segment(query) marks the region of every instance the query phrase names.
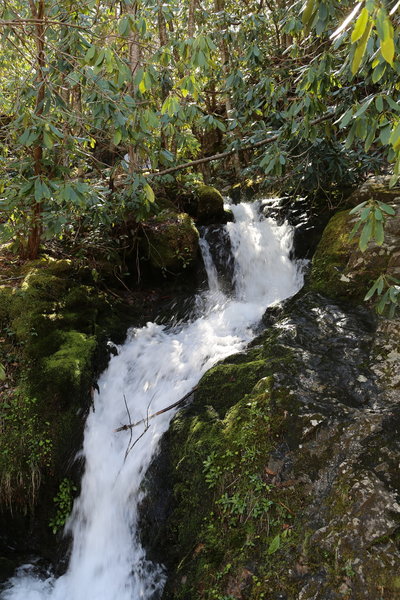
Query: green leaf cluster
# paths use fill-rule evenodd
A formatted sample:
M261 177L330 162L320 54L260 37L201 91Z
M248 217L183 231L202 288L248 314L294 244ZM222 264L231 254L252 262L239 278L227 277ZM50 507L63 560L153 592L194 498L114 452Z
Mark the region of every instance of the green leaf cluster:
M359 233L359 248L363 252L367 249L370 242L373 241L380 247L384 241L384 222L386 217L395 215L395 210L390 206L385 203L371 199L358 205L350 211L350 215L357 215L359 219L354 226L350 235L351 240Z

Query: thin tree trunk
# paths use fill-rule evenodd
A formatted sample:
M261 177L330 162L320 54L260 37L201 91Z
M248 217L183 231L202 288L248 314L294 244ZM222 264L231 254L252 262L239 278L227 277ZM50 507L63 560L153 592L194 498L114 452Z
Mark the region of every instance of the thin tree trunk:
M166 46L168 42L168 38L167 34L166 23L164 15L162 9L162 0L158 0L158 12L157 10L158 27L159 35L160 47Z
M139 34L137 30L131 32L128 41L128 55L131 73L132 75L132 95L134 92L134 83L133 81L140 67L141 57L141 51L139 41ZM131 174L138 171L139 167L139 158L135 146L131 144L128 151L129 157L129 165ZM125 5L129 13L136 19L138 11L138 2L131 4Z
M34 0L30 0L30 4L32 16L35 21L36 64L36 76L37 88L35 108L35 114L38 118L42 115L45 96L45 82L44 67L45 69L44 34L45 0L38 0L36 6ZM33 201L32 218L28 238L26 255L28 259L33 259L37 258L39 251L42 232L42 203ZM43 158L43 136L41 135L33 149L34 171L35 176L41 177L43 166L42 162Z
M196 0L189 0L188 22L188 35L189 39L194 37L195 29L195 6Z
M229 74L229 53L226 41L221 35L220 48L222 63L222 68L225 80L226 80ZM233 164L236 178L239 179L241 174L241 169L239 153L237 150L232 153ZM229 91L228 91L225 98L225 105L228 123L233 119L233 111L231 99ZM223 13L225 8L225 0L215 0L215 9L217 13Z
M160 47L165 47L168 43L168 37L165 18L162 9L162 0L158 0L158 7L157 16L159 37L159 41ZM168 70L164 69L162 74L161 95L161 103L163 104L167 97L168 97L169 91L166 84L166 76ZM168 148L168 140L163 126L161 126L161 148L166 149Z

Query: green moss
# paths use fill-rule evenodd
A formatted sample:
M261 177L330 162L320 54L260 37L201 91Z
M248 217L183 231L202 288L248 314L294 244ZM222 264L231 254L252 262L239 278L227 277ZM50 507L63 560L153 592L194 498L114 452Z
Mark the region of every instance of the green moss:
M201 221L208 220L214 216L219 217L224 214L224 208L223 210L224 201L222 196L218 190L213 187L205 185L199 185L196 190L196 194L198 202L197 207L197 216Z
M234 403L239 401L247 391L251 390L252 386L258 381L265 371L264 367L265 363L263 360L258 360L239 364L220 364L208 371L201 381L199 387L197 394L196 402L205 404L213 400L213 407L221 418L226 412ZM214 396L216 388L219 391L218 396Z
M2 423L0 461L0 499L2 504L12 509L25 511L29 508L33 508L36 501L42 477L42 470L51 468L52 442L50 432L50 422L42 421L37 411L38 400L30 395L22 385L0 405L0 414Z
M168 210L164 210L145 224L144 228L145 236L142 242L142 249L148 257L151 265L155 268L167 271L176 272L191 266L196 259L198 246L198 232L191 217L185 213L175 213Z
M81 415L89 405L91 384L93 377L93 358L102 329L98 324L100 318L105 318L110 313L106 300L95 289L80 284L79 274L74 272L70 262L43 258L23 266L23 279L17 279L21 286L14 289L0 288L0 324L3 320L3 347L0 354L0 362L5 362L10 379L4 400L0 406L2 427L0 431L0 499L4 505L12 505L22 511L33 508L37 500L40 481L64 476L67 465L79 446L82 427Z
M234 356L210 370L201 380L191 406L175 420L169 434L172 455L175 507L169 526L168 542L173 561L175 551L180 558L174 574L167 586L165 597L177 600L187 598L210 599L230 597L233 588L246 589L246 598L263 598L276 574L280 552L294 543L295 537L290 524L301 499L292 489L278 490L272 483L267 470L269 459L280 438L288 396L287 391L276 384L272 375L279 363L281 369L290 369L293 358L286 348L277 346L274 334L264 334L247 353ZM257 564L257 570L253 571L252 564Z
M66 259L56 259L47 255L43 255L39 258L28 262L21 266L21 274L29 275L33 270L37 272L41 270L49 275L61 276L61 277L65 278L70 275L73 276L74 270L73 261Z
M350 241L349 237L352 227L349 217L349 211L341 211L332 217L325 229L312 261L311 284L312 289L331 297L347 297L349 293L349 286L344 282L340 280L352 252L356 247L356 241Z
M60 348L53 354L43 360L44 377L49 381L48 387L64 397L67 395L72 397L80 391L83 380L87 377L90 372L90 364L96 344L95 338L76 331L62 332Z
M9 313L12 297L12 289L4 286L0 286L0 324L8 319Z
M358 248L358 239L350 239L350 233L354 224L354 217L349 216L349 211L341 211L332 217L323 233L322 237L313 258L310 282L311 288L325 295L334 299L346 300L354 303L361 302L375 280L387 269L391 253L389 248L379 247L372 244L364 254Z
M21 287L21 291L29 295L32 299L44 297L50 301L52 300L57 301L65 292L68 285L68 281L61 277L54 275L49 271L42 267L41 269L31 269L26 276Z

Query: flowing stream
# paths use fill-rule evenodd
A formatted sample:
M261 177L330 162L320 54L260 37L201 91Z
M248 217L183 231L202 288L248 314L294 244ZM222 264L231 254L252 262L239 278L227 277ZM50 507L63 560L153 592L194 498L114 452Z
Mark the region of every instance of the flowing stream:
M168 411L148 421L148 416L174 403L190 391L208 369L221 359L239 351L250 341L266 307L297 292L303 284L301 267L289 259L292 241L292 230L286 224L279 226L271 219L262 217L259 203L231 205L235 221L226 225L234 258L234 297L227 297L220 289L217 272L207 241L200 241L209 283L209 291L197 296L196 313L190 321L171 328L150 322L143 328L129 331L127 339L98 382L100 391L86 422L83 451L85 466L81 495L76 501L67 528L73 535L72 554L67 572L57 579L39 577L31 565L23 565L8 583L0 598L4 600L149 600L159 598L165 581L165 575L162 566L148 562L137 532L138 508L142 495L141 483L156 451L160 438L167 429L175 411ZM122 424L144 420L144 423L129 431L115 432Z

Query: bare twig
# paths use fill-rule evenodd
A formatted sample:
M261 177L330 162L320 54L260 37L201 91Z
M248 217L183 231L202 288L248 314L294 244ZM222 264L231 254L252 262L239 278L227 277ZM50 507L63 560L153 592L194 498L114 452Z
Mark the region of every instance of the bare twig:
M184 403L197 388L197 386L186 394L179 400L171 405L149 416L137 422L133 423L130 422L114 430L114 432L119 432L129 430L139 425L144 423L148 424L148 421L152 419L157 416L162 414Z
M155 394L154 393L150 400L147 407L147 414L146 419L142 419L146 424L146 425L143 431L137 439L131 444L132 436L132 429L133 425L131 424L132 425L130 429L130 438L127 449L125 455L124 462L125 462L129 454L134 447L138 442L144 435L148 430L150 426L149 423L149 410ZM128 410L129 418L131 421L128 408L126 404L127 409ZM124 399L126 403L126 399L124 394Z
M125 456L124 463L129 453L139 441L145 434L148 430L150 426L148 423L143 431L140 435L127 450ZM144 419L143 421L145 421Z
M285 503L279 501L278 503L277 501L278 504L288 511L291 515L295 515L295 513L284 504Z
M125 406L127 413L129 421L129 425L131 426L132 424L131 417L125 394L123 395ZM126 452L125 453L125 457L124 461L125 461L130 450L130 446L132 439L132 427L130 427L130 436Z
M27 276L23 275L21 276L11 277L3 279L0 279L0 283L6 282L9 281L24 279Z

